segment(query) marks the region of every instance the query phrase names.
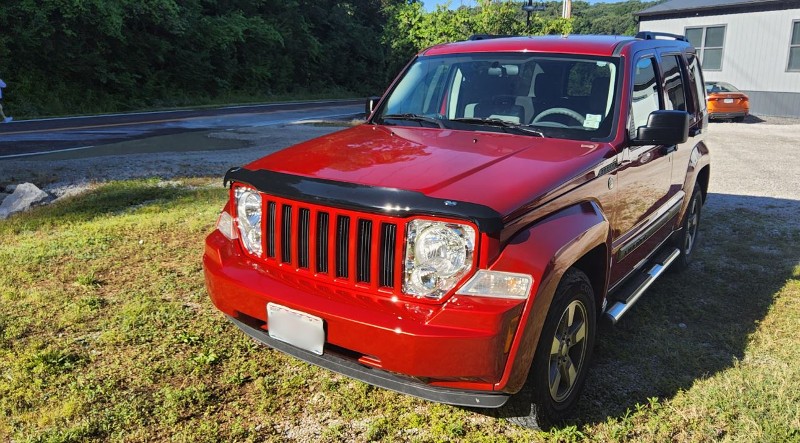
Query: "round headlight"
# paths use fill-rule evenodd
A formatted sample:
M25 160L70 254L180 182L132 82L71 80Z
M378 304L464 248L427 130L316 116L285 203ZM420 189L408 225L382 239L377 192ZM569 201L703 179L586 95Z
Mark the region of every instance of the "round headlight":
M455 286L458 282L472 267L475 237L475 231L471 226L455 223L447 223L428 220L412 220L407 227L407 238L405 270L404 293L420 297L439 299Z
M261 195L252 189L240 188L236 192L236 202L238 223L241 236L242 242L246 249L253 254L260 255L262 251L261 242L261 230L262 204Z
M467 258L466 241L453 230L443 225L431 225L419 234L415 246L415 258L420 265L432 268L441 277L449 277L463 269Z
M241 224L244 223L250 227L254 227L260 224L261 214L261 199L260 195L252 191L246 190L240 194L237 204L237 213Z

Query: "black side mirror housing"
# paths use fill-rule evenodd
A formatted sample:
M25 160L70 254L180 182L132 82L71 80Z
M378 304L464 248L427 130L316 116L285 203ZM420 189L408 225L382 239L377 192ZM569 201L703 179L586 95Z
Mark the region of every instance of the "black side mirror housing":
M658 110L651 113L648 118L647 125L637 128L637 133L635 139L631 140L631 145L674 145L686 142L688 137L690 122L690 116L688 112L677 110Z
M365 106L365 118L368 118L377 105L381 97L379 96L372 96L367 99Z

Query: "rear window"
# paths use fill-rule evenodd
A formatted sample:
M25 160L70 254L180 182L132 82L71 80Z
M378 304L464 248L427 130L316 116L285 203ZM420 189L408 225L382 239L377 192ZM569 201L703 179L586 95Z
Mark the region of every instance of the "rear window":
M737 88L732 85L728 83L720 82L713 82L711 83L706 83L706 92L710 94L711 93L716 93L741 92Z

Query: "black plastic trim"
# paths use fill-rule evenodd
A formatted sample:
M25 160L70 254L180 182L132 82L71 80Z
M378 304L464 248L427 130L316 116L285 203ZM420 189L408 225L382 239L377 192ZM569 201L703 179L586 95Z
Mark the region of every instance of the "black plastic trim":
M488 40L493 39L504 38L508 38L519 37L519 35L509 35L489 34L473 34L466 40L469 41Z
M461 390L430 386L414 379L367 367L350 360L328 353L318 355L274 339L265 331L251 326L228 315L230 321L253 339L277 350L293 356L307 362L362 381L372 385L431 401L460 406L490 408L498 408L504 405L511 395L505 393Z
M688 42L688 40L685 36L681 35L663 32L647 31L639 31L634 37L638 39L651 40L655 40L659 38L657 37L662 37L679 41Z
M228 170L224 177L224 186L234 181L251 185L257 189L268 194L293 200L347 209L405 217L416 215L427 215L469 220L475 223L481 231L490 234L499 233L504 227L501 214L489 207L474 203L441 199L427 196L419 192L392 188L378 187L299 176L266 170L249 170L245 168L237 167Z

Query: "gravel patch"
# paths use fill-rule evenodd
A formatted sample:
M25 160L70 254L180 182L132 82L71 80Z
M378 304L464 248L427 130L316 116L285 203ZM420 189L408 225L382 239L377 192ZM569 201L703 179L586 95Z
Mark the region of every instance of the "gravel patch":
M288 125L256 127L243 130L220 132L209 132L199 139L197 133L188 133L185 139L173 136L153 137L146 141L155 145L169 142L176 152L148 152L135 154L113 155L115 150L123 152L129 150L131 144L141 144L142 140L103 145L100 152L83 151L10 160L0 160L0 185L25 182L31 182L57 198L77 194L89 188L95 184L111 180L158 177L167 180L178 177L217 176L221 178L230 167L242 165L294 144L343 129L341 126ZM246 148L230 149L230 140L239 140ZM204 140L200 150L186 150L190 148L197 149L198 140ZM182 143L191 145L182 147Z
M770 214L764 220L776 223L788 223L800 227L800 163L796 153L800 146L800 119L765 117L766 121L759 123L710 123L705 141L711 150L711 177L706 208L712 211L747 210Z
M0 161L0 186L30 181L57 198L77 194L97 183L112 180L157 177L167 180L177 177L214 176L221 177L228 168L244 164L299 142L340 130L349 123L337 123L334 127L323 124L293 124L258 127L232 131L187 134L185 138L170 136L163 138L155 137L145 140L154 146L168 144L174 152L150 152L120 155L113 153L130 151L130 143L143 144L142 140L106 145L96 152L87 151ZM744 209L768 213L782 223L800 223L800 162L797 158L797 151L800 147L800 119L750 116L744 123L714 122L709 125L705 141L711 149L712 161L710 193L706 208L712 212ZM237 149L230 146L247 146Z

